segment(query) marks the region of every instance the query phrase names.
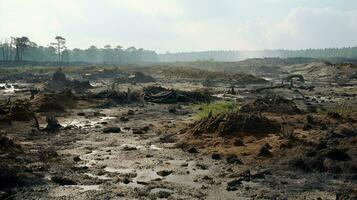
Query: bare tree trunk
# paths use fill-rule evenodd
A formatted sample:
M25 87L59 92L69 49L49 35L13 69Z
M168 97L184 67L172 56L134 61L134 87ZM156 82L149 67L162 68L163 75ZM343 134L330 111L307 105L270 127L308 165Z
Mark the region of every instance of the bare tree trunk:
M58 53L59 59L59 63L61 63L61 51L60 42L58 42Z
M11 40L9 47L9 60L13 59L12 58L12 46L13 40Z

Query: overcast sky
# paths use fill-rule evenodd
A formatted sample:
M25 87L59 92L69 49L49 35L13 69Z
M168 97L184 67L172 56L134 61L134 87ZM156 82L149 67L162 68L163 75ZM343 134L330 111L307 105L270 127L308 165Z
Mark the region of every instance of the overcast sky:
M100 48L109 43L113 46L120 45L124 47L134 46L164 52L215 50L250 50L283 48L288 49L315 48L357 46L357 0L0 0L0 40L10 36L27 36L32 40L41 45L48 45L57 34L65 37L70 48L86 48L93 44Z

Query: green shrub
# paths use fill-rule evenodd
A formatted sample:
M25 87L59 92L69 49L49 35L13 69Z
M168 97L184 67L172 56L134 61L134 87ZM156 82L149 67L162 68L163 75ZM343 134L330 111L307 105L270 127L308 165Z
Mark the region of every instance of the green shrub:
M217 116L218 114L232 112L238 112L240 107L236 102L232 101L217 101L219 102L215 102L207 104L202 104L195 107L196 110L199 110L195 117L196 120L199 120L207 118L210 116Z

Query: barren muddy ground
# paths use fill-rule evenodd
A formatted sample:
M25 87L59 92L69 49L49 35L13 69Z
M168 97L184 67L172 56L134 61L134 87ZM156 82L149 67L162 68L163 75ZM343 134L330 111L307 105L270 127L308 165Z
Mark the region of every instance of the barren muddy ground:
M235 76L236 83L232 84L232 77L215 80L216 74L195 78L189 71L186 78L180 67L180 77L170 76L164 71L156 72L152 69L140 68L134 70L106 71L99 67L59 72L36 72L30 80L18 79L11 81L4 80L0 91L1 103L0 112L1 116L0 199L353 199L357 197L356 130L357 122L356 79L352 78L342 86L332 79L317 82L316 77L309 79L308 73L304 84L294 80L295 86L271 88L258 92L262 88L280 85L281 79L274 76L268 81L257 77ZM197 115L207 103L219 102L230 99L239 105L240 111L220 114L198 119ZM44 80L34 81L40 75ZM88 82L68 81L82 79ZM133 71L142 71L133 75Z

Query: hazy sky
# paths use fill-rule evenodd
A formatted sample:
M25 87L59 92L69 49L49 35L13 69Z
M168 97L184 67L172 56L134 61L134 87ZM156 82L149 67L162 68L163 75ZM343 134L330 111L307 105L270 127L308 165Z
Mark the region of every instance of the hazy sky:
M357 46L357 0L0 0L0 40L12 36L28 36L32 40L41 45L48 45L57 34L66 38L69 47L88 48L92 43L100 48L109 43L113 46L120 45L124 47L134 46L164 52L211 50L246 50L280 48L289 49Z

